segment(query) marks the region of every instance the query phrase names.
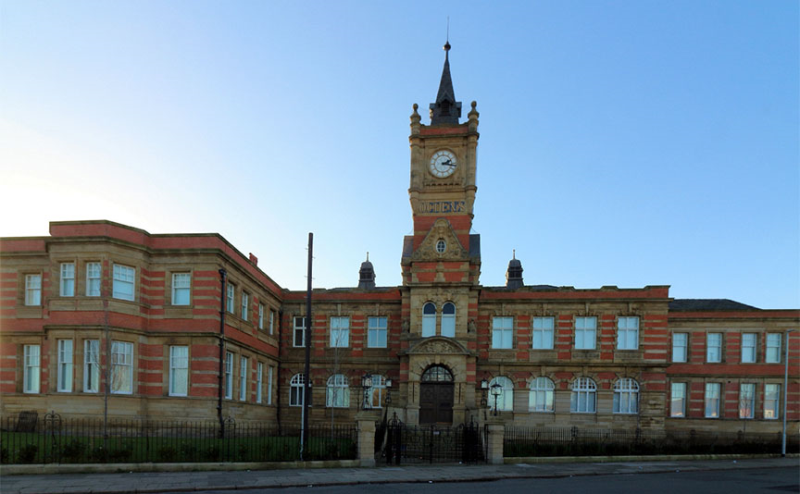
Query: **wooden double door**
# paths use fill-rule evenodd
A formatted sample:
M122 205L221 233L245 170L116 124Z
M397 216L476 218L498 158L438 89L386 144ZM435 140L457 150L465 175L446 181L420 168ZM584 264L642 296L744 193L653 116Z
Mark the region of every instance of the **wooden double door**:
M451 425L453 418L454 390L454 384L451 382L422 382L420 385L420 412L419 419L420 425L442 424Z

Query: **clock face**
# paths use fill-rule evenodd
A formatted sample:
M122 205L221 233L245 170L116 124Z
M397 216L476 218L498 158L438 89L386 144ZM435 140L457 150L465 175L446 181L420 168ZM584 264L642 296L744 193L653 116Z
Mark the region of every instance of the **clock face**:
M429 168L431 174L439 178L444 178L450 176L455 172L457 164L456 157L449 151L443 150L435 153L431 158Z

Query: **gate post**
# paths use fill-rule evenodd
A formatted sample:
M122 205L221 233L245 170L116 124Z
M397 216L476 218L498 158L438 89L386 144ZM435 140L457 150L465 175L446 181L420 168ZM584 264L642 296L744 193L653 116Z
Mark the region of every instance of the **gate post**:
M487 445L487 457L486 459L489 464L503 464L504 460L504 452L503 448L504 438L504 425L500 424L488 424L487 427L488 432Z
M376 465L375 458L375 436L376 428L374 420L368 420L360 419L358 422L358 457L361 467L373 467Z

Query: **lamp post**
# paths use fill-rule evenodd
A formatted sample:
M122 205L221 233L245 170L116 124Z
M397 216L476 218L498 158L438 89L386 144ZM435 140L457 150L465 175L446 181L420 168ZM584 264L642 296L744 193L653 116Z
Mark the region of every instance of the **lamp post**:
M369 391L372 386L372 375L368 373L362 376L363 399L362 409L366 410L368 407L368 399Z
M502 391L501 389L502 387L499 383L495 383L490 386L490 392L494 399L494 411L493 415L496 416L498 415L498 400L500 395Z
M782 430L782 441L781 456L786 457L786 441L787 437L786 433L787 429L787 409L788 387L789 348L790 339L789 335L795 330L789 330L786 332L785 351L785 367L783 391L784 396L783 397Z
M391 394L392 380L390 379L386 379L385 382L387 393L385 400L385 404L387 407L391 405L392 400L391 399Z
M480 404L482 408L486 408L487 406L487 391L489 387L488 381L484 378L481 382L481 400Z

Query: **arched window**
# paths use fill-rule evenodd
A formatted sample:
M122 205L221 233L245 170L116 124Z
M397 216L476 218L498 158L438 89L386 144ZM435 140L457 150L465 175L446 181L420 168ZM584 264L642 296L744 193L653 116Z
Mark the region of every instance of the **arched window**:
M380 375L374 374L371 377L371 387L366 390L367 396L366 404L367 408L378 409L382 407L384 391L386 388L386 382L384 377Z
M613 413L624 414L634 414L638 413L638 403L639 385L635 380L628 378L622 378L617 381L614 386L613 407Z
M441 335L448 337L455 337L455 321L456 309L454 303L448 302L444 304L442 312L441 329Z
M326 406L334 408L349 408L349 387L347 377L341 374L335 374L328 379L326 393Z
M594 381L589 378L578 378L572 383L571 404L571 412L576 413L596 413L596 393L597 387Z
M433 303L429 302L423 306L422 327L422 337L428 337L435 336L436 332L436 307Z
M488 397L490 409L495 410L495 405L498 411L513 411L513 394L514 388L513 383L509 378L501 376L493 378L489 385L490 396ZM499 395L495 396L495 389L499 389ZM499 385L499 388L493 388L494 385Z
M423 374L421 380L424 382L453 382L453 377L451 373L448 369L443 366L437 365L433 365L426 370Z
M296 374L291 378L290 385L290 406L302 406L303 402L304 394L303 396L305 378L304 374Z
M554 385L553 381L546 377L539 377L532 381L530 386L529 407L529 411L540 412L554 412Z

